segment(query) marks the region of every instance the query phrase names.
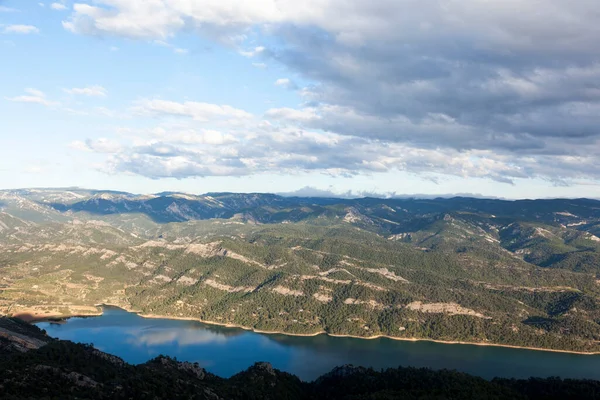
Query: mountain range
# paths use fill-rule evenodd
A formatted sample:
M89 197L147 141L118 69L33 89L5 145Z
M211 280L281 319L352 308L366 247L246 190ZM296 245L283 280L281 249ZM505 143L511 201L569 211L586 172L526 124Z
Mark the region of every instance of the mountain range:
M587 199L505 200L461 197L424 199L286 197L272 194L210 193L199 195L169 192L147 195L70 188L66 189L25 189L0 191L0 314L33 319L99 314L99 304L111 304L148 315L194 319L264 331L276 331L294 334L327 334L363 337L388 336L401 339L423 339L509 345L581 352L600 352L600 201Z

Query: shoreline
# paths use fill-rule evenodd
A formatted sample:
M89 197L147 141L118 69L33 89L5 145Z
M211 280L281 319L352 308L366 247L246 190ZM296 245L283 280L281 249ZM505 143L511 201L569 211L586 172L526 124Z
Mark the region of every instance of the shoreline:
M323 331L312 333L294 333L279 331L265 331L249 327L233 324L204 320L192 317L183 317L152 314L144 314L127 306L105 303L94 306L102 309L104 306L115 307L147 319L165 319L197 322L208 325L239 329L260 334L293 336L300 337L313 337L321 335L325 335L338 338L348 338L369 340L380 339L387 339L399 341L415 342L424 341L442 344L457 345L466 345L510 348L515 349L584 355L589 356L600 355L600 352L587 352L567 350L531 347L503 344L480 342L453 341L425 338L407 338L395 337L387 335L376 335L367 337L344 334L336 334ZM64 316L55 318L59 320L65 320L71 318L76 318L97 317L101 316L105 313L103 311L98 314ZM40 320L29 322L45 322ZM59 322L52 321L54 324Z

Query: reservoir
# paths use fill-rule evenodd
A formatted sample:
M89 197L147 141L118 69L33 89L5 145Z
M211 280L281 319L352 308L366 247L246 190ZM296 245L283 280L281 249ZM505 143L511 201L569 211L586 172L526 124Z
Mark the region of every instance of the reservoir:
M279 334L262 334L235 328L228 328L188 321L161 319L147 319L115 307L105 307L103 316L86 318L72 318L61 324L43 322L36 324L54 338L92 344L100 350L120 357L130 364L143 363L161 354L175 357L181 361L197 362L209 371L223 377L229 377L260 361L270 362L275 368L295 374L303 380L310 381L338 366L349 364L379 369L399 366L426 367L434 369L453 369L490 379L494 377L514 377L518 378L558 376L564 378L586 378L600 380L600 354L595 356L486 346L455 344L445 344L423 341L413 342L392 340L383 338L370 340L332 337L321 335L309 337L290 336Z

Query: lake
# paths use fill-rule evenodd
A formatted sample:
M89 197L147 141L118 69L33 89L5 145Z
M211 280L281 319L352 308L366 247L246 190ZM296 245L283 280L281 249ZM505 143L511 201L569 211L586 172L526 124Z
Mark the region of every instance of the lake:
M229 328L203 324L198 322L163 319L147 319L115 307L105 307L103 316L86 318L72 318L61 324L43 322L36 324L51 336L65 340L93 344L99 350L116 355L133 364L142 363L161 354L172 356L181 361L197 362L209 371L223 377L228 377L247 368L257 361L269 361L275 368L292 373L304 380L312 380L337 366L348 364L381 368L405 366L454 369L490 379L496 376L526 378L531 376L600 379L600 356L593 356L485 346L398 341L383 338L371 340L331 337L324 335L305 337L261 334L235 328Z

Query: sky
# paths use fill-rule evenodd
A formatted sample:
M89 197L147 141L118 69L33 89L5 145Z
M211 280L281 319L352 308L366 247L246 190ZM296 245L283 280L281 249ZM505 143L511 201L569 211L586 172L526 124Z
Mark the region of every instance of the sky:
M144 193L175 191L198 193L221 191L347 195L470 194L503 198L600 197L600 3L596 0L280 0L97 0L65 1L0 0L0 188L76 186Z

